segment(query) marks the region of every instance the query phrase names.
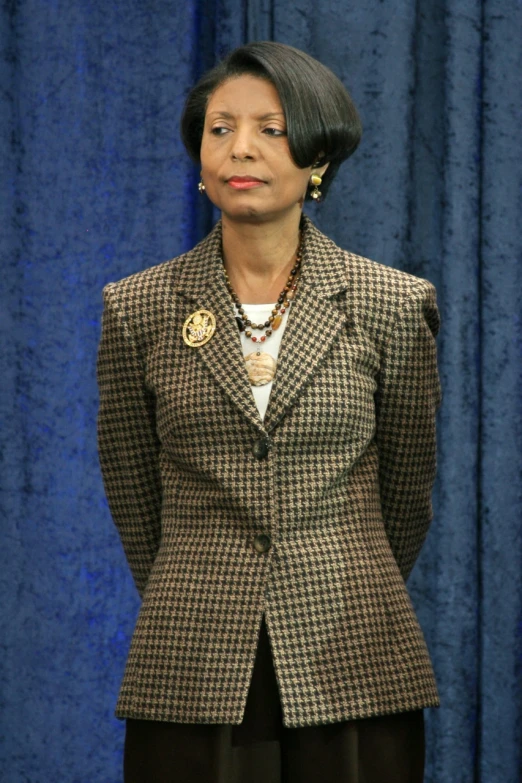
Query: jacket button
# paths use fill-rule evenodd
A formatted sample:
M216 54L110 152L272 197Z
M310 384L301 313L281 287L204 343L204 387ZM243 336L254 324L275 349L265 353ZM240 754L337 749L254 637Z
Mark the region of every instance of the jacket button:
M262 554L267 553L271 547L271 539L269 535L263 534L258 534L254 539L254 548L257 553Z
M254 442L252 449L252 453L256 459L261 460L266 458L268 454L268 441L264 438L260 438Z

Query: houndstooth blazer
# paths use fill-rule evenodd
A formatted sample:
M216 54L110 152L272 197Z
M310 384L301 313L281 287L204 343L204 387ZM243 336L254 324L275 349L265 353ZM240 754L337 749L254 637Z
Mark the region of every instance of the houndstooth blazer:
M100 395L99 450L107 497L142 602L116 710L118 716L179 722L236 724L242 721L263 613L269 634L285 724L290 727L327 723L438 705L438 698L429 656L404 583L425 539L431 517L431 492L435 469L435 415L439 400L435 339L439 321L432 284L341 250L304 218L302 276L283 339L265 422L260 419L245 370L239 334L222 269L220 225L191 252L107 286L98 367ZM181 336L185 319L200 308L215 314L217 330L208 343L198 348L188 347Z

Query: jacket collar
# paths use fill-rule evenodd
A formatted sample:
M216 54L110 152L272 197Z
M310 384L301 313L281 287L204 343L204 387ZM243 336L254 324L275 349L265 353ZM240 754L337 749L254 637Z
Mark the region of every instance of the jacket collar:
M277 425L307 384L311 382L324 357L346 322L346 311L334 299L347 288L345 253L313 225L309 218L302 216L302 270L297 295L290 312L278 358L278 366L264 423L260 418L246 373L238 328L234 316L234 307L227 288L223 270L221 250L221 222L217 224L210 234L183 258L176 288L178 293L186 302L186 316L199 309L207 309L216 316L216 332L209 342L197 349L199 356L220 386L256 428L267 434Z
M346 289L346 265L344 252L331 240L318 230L308 216L303 215L301 223L302 231L302 266L301 283L310 286L318 297L328 298L337 294ZM197 299L200 295L204 295L218 283L224 282L221 247L221 221L219 221L208 235L190 251L183 256L183 266L180 272L177 285L178 292L191 299Z

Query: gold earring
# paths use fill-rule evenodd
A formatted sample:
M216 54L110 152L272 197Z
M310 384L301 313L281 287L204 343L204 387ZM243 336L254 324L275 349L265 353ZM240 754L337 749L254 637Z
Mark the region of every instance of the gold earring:
M198 184L198 189L200 194L203 194L206 190L206 188L202 179L201 179L199 183Z
M312 199L313 199L317 202L321 200L321 193L317 187L322 184L322 177L317 174L312 174L310 177L310 184L313 188L310 194Z

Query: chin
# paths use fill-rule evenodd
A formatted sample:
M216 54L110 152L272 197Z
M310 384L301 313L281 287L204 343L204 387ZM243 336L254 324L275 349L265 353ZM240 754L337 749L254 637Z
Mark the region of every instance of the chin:
M230 221L257 223L266 223L272 221L276 222L287 217L296 210L300 214L302 210L301 205L297 203L285 208L267 208L267 206L257 205L251 203L219 205L215 204L221 211L223 216Z
M228 219L232 221L245 222L263 222L274 218L276 216L272 213L269 213L250 204L246 204L241 206L237 205L234 208L228 209L221 207L222 214Z

